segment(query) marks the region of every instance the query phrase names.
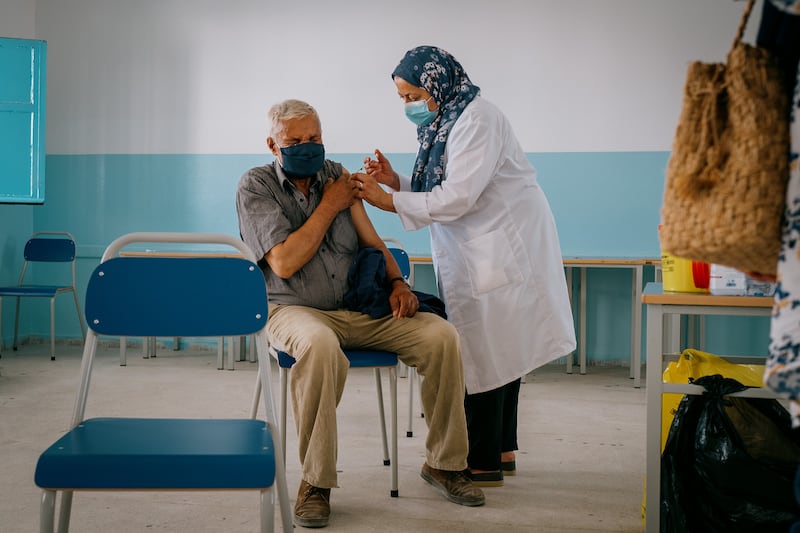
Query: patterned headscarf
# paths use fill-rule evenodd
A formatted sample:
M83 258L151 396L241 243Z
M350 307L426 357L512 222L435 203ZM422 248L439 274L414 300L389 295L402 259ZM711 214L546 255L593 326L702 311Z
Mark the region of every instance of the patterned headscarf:
M480 88L472 83L460 63L449 53L439 48L431 46L419 46L407 52L391 75L393 79L397 76L411 84L427 91L439 105L439 111L435 119L426 126L418 126L417 137L420 145L412 175L411 185L413 192L430 191L444 180L444 154L445 146L450 130L467 105L479 94Z

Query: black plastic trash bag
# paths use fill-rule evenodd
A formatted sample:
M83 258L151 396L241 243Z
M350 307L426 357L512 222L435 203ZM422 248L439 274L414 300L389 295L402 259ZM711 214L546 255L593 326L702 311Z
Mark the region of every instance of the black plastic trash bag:
M748 388L735 380L712 374L692 381L707 390L703 395L685 395L675 415L661 460L661 531L679 533L744 532L787 532L800 517L800 509L794 497L794 480L800 459L800 435L792 429L789 414L776 400L724 396Z

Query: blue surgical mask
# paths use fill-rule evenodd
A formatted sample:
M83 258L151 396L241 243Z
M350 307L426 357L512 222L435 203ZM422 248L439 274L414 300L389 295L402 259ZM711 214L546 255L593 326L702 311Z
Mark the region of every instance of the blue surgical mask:
M282 167L287 176L291 178L306 178L314 175L323 168L325 157L324 145L320 143L307 142L286 147L280 147Z
M427 102L433 97L429 97L426 101L419 100L405 103L405 114L409 120L418 126L426 126L432 122L436 116L438 111L429 111Z

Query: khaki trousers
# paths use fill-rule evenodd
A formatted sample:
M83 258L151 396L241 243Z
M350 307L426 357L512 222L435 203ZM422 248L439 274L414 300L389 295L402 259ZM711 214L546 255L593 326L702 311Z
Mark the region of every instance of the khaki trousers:
M390 316L376 320L362 313L345 310L326 311L298 305L270 305L268 328L271 343L276 348L292 355L297 360L291 371L291 395L299 445L299 454L304 480L317 488L337 487L337 431L336 408L342 396L349 366L342 348L372 348L396 352L403 363L415 368L421 377L421 402L428 430L426 442L426 462L431 467L444 470L464 470L467 466L468 441L464 408L465 389L458 333L450 323L433 313L419 312L413 317L398 320Z

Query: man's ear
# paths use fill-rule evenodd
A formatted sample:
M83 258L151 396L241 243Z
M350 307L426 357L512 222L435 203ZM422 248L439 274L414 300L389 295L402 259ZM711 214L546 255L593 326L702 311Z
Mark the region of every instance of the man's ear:
M273 138L271 137L267 137L266 140L266 145L270 151L273 155L278 156L279 154L279 149L277 144Z

